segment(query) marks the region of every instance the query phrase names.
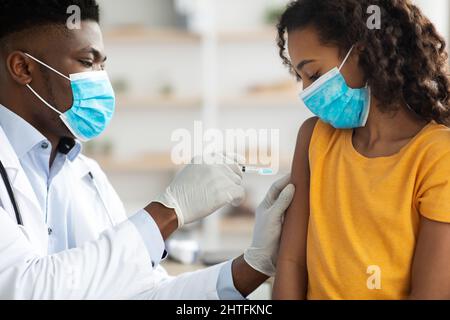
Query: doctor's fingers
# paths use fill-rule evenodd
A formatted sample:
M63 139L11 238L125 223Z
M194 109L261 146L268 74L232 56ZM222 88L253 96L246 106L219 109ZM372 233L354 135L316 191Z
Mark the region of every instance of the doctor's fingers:
M243 176L241 175L236 174L234 169L231 168L227 165L223 165L226 167L222 167L222 172L224 176L225 176L236 184L240 185L242 184ZM242 175L242 172L241 173Z
M242 186L236 185L228 188L228 190L225 190L225 194L227 195L228 199L228 203L235 207L237 207L242 203L245 198L245 190Z
M218 179L211 184L211 190L213 190L216 195L216 198L221 205L230 204L237 206L242 202L245 197L245 189L241 185L234 182L227 177L223 176L224 177Z
M268 192L264 201L269 205L274 203L280 195L280 194L289 183L291 178L291 174L289 173L276 181L272 184Z
M243 174L240 168L237 163L231 163L231 160L227 160L221 156L222 157L219 163L213 164L211 167L212 170L216 170L221 175L226 177L235 183L239 185L241 185L242 184Z
M218 156L221 158L222 163L226 165L227 169L232 172L238 176L242 178L243 174L242 169L239 163L245 163L245 157L241 156L237 154L222 154Z
M197 156L192 159L191 164L195 164L207 166L210 170L218 170L224 172L228 172L228 176L233 178L235 181L240 181L236 179L242 179L243 173L241 168L238 163L239 156L227 156L221 153L213 153L209 154L206 154L202 156Z
M271 211L272 216L273 214L273 218L281 221L283 219L284 215L284 214L289 207L293 199L295 192L295 186L292 184L288 184L282 191L273 205Z

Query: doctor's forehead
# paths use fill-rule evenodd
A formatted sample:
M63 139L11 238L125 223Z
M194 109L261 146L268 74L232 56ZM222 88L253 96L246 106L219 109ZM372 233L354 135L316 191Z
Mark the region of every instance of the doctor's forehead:
M101 58L105 56L103 38L99 23L92 21L83 21L79 29L74 29L72 30L66 29L62 35L49 39L49 46L61 46L67 52L71 53L92 54Z
M69 30L69 37L68 46L71 52L75 52L91 54L100 59L105 57L105 49L103 41L103 36L99 24L93 21L85 21L81 23L81 29Z
M82 21L80 29L71 30L61 25L54 25L38 26L15 34L2 40L2 52L6 55L13 51L18 50L25 51L43 57L59 56L75 54L87 54L92 53L98 54L100 61L104 56L104 46L102 33L98 23L93 21Z

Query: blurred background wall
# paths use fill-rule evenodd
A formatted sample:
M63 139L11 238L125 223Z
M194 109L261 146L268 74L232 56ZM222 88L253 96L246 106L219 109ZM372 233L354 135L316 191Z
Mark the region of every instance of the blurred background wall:
M282 174L289 172L298 130L303 121L311 115L298 101L297 96L300 87L281 64L275 43L275 21L287 0L99 0L102 11L102 22L108 58L108 69L118 96L118 110L111 126L101 140L85 145L85 151L100 162L124 202L129 213L134 213L165 188L179 168L170 161L170 153L173 146L171 135L174 130L184 128L193 131L194 120L202 120L207 127L229 128L280 129L280 174L273 177L246 175L244 183L249 195L241 208L226 208L219 214L202 225L189 226L175 237L198 240L203 251L209 253L203 262L209 263L218 262L237 255L249 244L253 222L253 211L272 182ZM450 30L449 21L450 5L448 0L414 0L433 21L441 33L448 39ZM197 268L201 265L185 266L165 261L171 272L176 273ZM269 298L270 286L266 286L256 293L257 298Z

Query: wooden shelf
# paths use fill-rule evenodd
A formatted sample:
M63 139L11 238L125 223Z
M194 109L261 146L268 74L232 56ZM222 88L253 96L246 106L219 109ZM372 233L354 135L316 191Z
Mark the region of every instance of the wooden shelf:
M150 44L172 43L175 44L193 44L200 43L200 36L191 32L175 29L166 29L162 28L160 29L129 26L131 27L123 27L107 30L104 35L105 41L107 43L119 43Z
M268 28L263 28L255 30L245 30L237 31L223 32L219 33L218 38L219 42L224 43L241 42L245 41L246 42L250 42L273 41L275 44L277 34L276 27L271 28L267 27Z
M117 101L118 111L135 111L176 109L200 111L202 107L202 101L200 97L184 97L186 98L178 97L130 97L117 95ZM297 97L296 99L297 92L290 91L286 92L258 93L232 97L224 97L219 100L219 107L224 109L231 108L248 108L295 107L299 104Z
M266 108L275 107L279 108L284 107L293 107L298 106L299 102L296 98L296 92L282 92L278 93L253 94L249 94L235 97L223 98L220 103L221 108Z

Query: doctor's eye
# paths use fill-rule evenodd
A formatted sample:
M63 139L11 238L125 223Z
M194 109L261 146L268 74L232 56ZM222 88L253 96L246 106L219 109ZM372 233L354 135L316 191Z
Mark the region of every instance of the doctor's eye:
M92 68L93 66L93 62L86 60L79 60L79 61L84 67L88 68Z

